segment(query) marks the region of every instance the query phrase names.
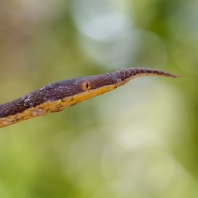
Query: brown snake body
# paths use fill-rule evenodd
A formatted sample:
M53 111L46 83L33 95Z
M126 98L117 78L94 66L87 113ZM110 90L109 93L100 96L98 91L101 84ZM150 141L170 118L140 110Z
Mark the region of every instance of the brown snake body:
M34 91L10 102L0 105L0 128L25 120L38 116L45 115L51 112L58 112L69 106L72 106L78 103L88 99L112 90L124 84L130 80L137 77L148 76L162 76L176 78L180 76L172 74L162 71L153 69L143 68L124 68L120 70L115 72L93 76L89 76L52 83L47 85L40 89Z

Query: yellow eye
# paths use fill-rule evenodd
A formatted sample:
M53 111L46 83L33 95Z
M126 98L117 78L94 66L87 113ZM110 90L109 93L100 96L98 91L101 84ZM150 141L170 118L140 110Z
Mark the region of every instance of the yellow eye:
M92 89L91 88L91 83L88 81L86 81L82 83L82 88L84 91Z

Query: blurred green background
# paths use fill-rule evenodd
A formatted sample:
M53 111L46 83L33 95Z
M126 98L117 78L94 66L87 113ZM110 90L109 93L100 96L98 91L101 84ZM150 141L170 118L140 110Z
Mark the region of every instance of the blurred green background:
M0 198L129 198L198 198L198 91L197 87L198 79L198 0L186 0L72 0L0 0L0 103L5 103L52 82L66 79L115 71L123 67L146 67L159 69L182 75L182 78L174 79L155 77L149 77L136 79L122 87L104 95L91 99L59 113L53 113L47 116L33 119L0 129Z

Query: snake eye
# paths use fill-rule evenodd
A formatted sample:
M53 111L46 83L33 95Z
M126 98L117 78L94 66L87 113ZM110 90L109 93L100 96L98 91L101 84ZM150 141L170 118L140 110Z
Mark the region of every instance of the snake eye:
M82 88L85 92L86 91L91 89L91 83L88 81L84 81L82 84Z

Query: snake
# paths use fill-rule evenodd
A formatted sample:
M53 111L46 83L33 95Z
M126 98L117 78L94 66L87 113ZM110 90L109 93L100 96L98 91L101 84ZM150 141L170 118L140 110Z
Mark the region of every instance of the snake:
M137 77L152 76L160 76L176 78L181 76L155 69L145 68L123 68L111 73L101 74L93 76L88 76L66 80L61 81L49 84L41 88L31 92L23 96L9 102L0 105L0 128L32 118L39 116L43 116L48 114L52 112L59 112L67 107L72 106L88 99L105 93L115 89L125 84L129 81Z

